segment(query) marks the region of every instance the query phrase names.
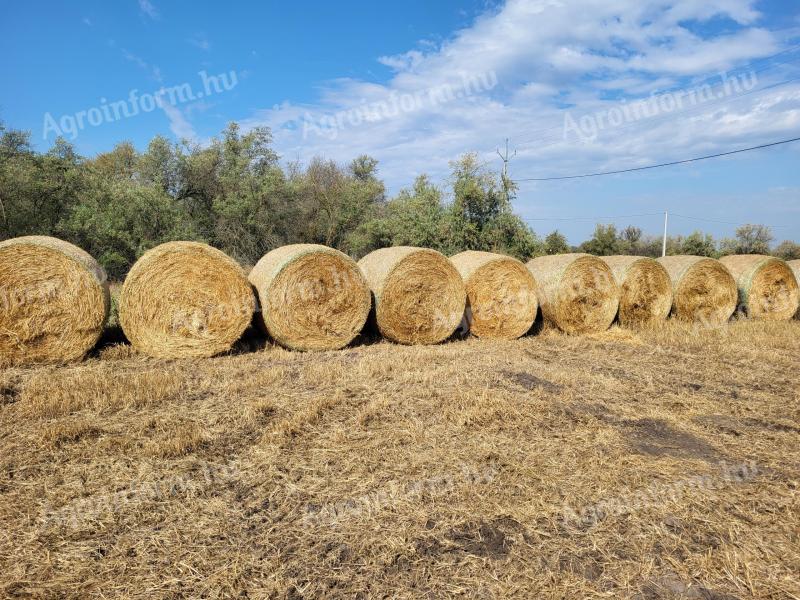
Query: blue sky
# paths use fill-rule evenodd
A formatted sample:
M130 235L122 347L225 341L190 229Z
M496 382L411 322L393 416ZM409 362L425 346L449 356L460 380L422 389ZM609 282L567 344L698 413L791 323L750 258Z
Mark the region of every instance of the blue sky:
M128 0L117 2L3 3L0 21L0 49L7 58L1 65L0 117L8 126L30 130L37 147L47 149L60 132L88 157L127 139L142 149L156 133L204 144L230 121L273 128L276 148L286 162L321 155L345 162L363 152L375 156L392 194L424 172L445 185L449 161L466 151L477 151L490 166L502 166L494 150L508 137L517 153L509 165L512 178L544 177L632 167L726 151L800 135L800 4L791 1L711 0L534 0L379 3L373 2L217 3ZM542 235L557 227L574 243L589 236L596 220L636 225L653 234L661 232L663 210L671 211L670 233L687 233L699 228L719 236L730 236L738 223L756 222L774 225L776 239L800 239L800 143L726 158L634 174L555 182L521 182L515 208ZM152 100L161 89L160 106Z

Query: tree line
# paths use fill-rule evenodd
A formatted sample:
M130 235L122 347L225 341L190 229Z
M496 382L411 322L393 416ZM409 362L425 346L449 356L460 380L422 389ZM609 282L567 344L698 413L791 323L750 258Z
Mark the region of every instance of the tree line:
M28 132L7 128L0 122L0 240L25 235L51 235L72 242L96 257L112 279L121 279L139 256L150 248L170 240L194 240L209 243L246 265L252 265L267 251L289 243L319 243L337 248L357 259L377 248L396 245L413 245L433 248L449 255L468 249L502 252L524 260L539 255L583 251L599 255L628 254L660 256L661 238L643 236L641 229L598 225L593 238L573 248L557 230L541 239L511 208L517 190L513 182L480 162L476 154L467 154L452 162L448 183L439 187L423 174L394 197L388 197L374 158L364 155L345 165L317 157L304 166L294 161L281 166L268 127L242 132L234 122L204 146L187 141L175 143L157 135L141 153L128 141L90 159L78 155L71 144L59 138L47 152L34 151ZM668 252L717 256L729 253L775 253L785 258L800 258L800 245L785 241L773 249L770 229L750 224L737 230L736 239L716 241L703 232L668 239Z

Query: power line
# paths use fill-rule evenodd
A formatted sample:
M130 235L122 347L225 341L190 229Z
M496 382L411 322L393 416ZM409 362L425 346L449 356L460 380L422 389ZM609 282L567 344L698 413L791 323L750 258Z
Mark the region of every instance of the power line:
M727 221L697 217L685 215L674 213L670 213L671 216L673 216L691 220L709 222L713 223L730 225L739 227L746 224ZM774 228L781 228L790 227L787 225L781 225L763 224L767 227Z
M645 213L622 215L608 216L584 217L548 217L522 218L526 221L543 221L547 222L558 221L593 221L598 222L618 219L657 216L664 216L663 212ZM739 227L745 225L745 223L739 223L686 215L670 212L670 217L678 217L691 220L723 224ZM790 227L787 225L783 225L761 224L771 228L781 228Z
M663 167L689 163L725 156L776 146L793 142L800 141L800 137L796 137L790 139L782 140L760 145L726 152L680 160L639 167L609 171L575 175L538 178L527 178L515 179L514 182L537 181L548 181L573 179L594 177L640 171Z
M652 216L660 216L664 213L643 213L639 214L622 215L599 217L572 217L540 218L525 218L522 220L531 221L601 221L614 219L629 218Z

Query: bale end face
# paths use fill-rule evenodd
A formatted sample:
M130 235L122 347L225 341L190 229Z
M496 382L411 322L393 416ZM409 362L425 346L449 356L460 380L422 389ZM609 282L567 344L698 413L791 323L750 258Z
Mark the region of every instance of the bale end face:
M789 261L788 260L787 264L792 270L795 277L796 282L800 287L800 259ZM795 319L800 319L800 307L799 305L795 315Z
M778 258L758 255L726 256L720 260L731 272L737 282L739 293L739 304L743 312L750 318L756 320L781 321L789 320L795 315L800 299L800 290L791 267Z
M254 294L241 267L224 253L206 244L194 242L168 242L149 250L135 263L125 280L120 296L119 310L120 324L127 338L138 351L157 358L209 357L229 350L251 322L255 306Z
M0 242L0 363L9 364L62 363L80 359L97 343L109 312L110 300L106 276L101 266L83 250L64 241L44 236L29 236Z
M527 263L539 286L539 298L543 317L567 334L598 333L608 329L616 316L619 305L619 290L609 266L597 257L584 254L568 254L535 258Z
M738 295L736 282L726 267L719 261L711 258L691 256L673 256L657 259L670 274L673 285L673 305L672 314L678 319L694 323L700 323L710 327L718 327L727 322L736 310Z
M371 305L371 294L364 278L355 261L340 251L321 245L299 244L282 247L267 253L254 268L249 277L257 292L262 306L261 321L268 334L280 344L291 349L306 351L335 350L346 346L360 333L367 319Z
M466 293L461 276L450 261L440 253L429 249L406 247L393 247L374 251L360 260L359 264L375 297L375 319L381 335L394 342L405 344L437 344L450 337L461 322L464 314Z
M634 327L646 326L666 320L672 307L672 284L667 270L655 260L647 257L619 256L617 257L603 257L604 262L611 268L620 290L620 301L618 315L620 325Z
M516 339L529 331L536 317L538 306L535 279L520 261L510 257L486 252L466 251L451 257L452 262L464 280L467 296L466 317L470 330L475 336L490 339Z

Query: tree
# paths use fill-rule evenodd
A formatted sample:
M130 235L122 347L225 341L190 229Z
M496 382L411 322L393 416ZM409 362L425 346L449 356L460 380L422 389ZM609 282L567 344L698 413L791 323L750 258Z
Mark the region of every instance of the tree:
M555 230L546 236L543 247L543 253L547 255L552 255L568 253L570 252L570 248L564 235L557 230Z
M769 254L770 245L773 240L773 236L769 227L762 225L748 224L737 228L735 235L735 239L725 239L721 244L721 253L725 255L730 254Z
M774 248L772 254L777 257L787 261L800 259L800 244L787 240L782 242Z
M680 247L680 251L682 254L711 257L715 256L717 252L716 243L710 234L704 234L700 231L696 231L691 234L682 240Z
M589 240L580 245L581 251L598 256L607 256L621 254L623 245L617 235L617 230L615 225L611 224L607 225L597 224L593 237Z
M92 181L80 204L71 213L64 226L67 238L88 252L98 260L112 279L122 279L135 260L148 249L166 241L200 239L185 211L169 196L156 186L145 186L131 185L121 181L107 180L102 173L95 171L86 175Z

